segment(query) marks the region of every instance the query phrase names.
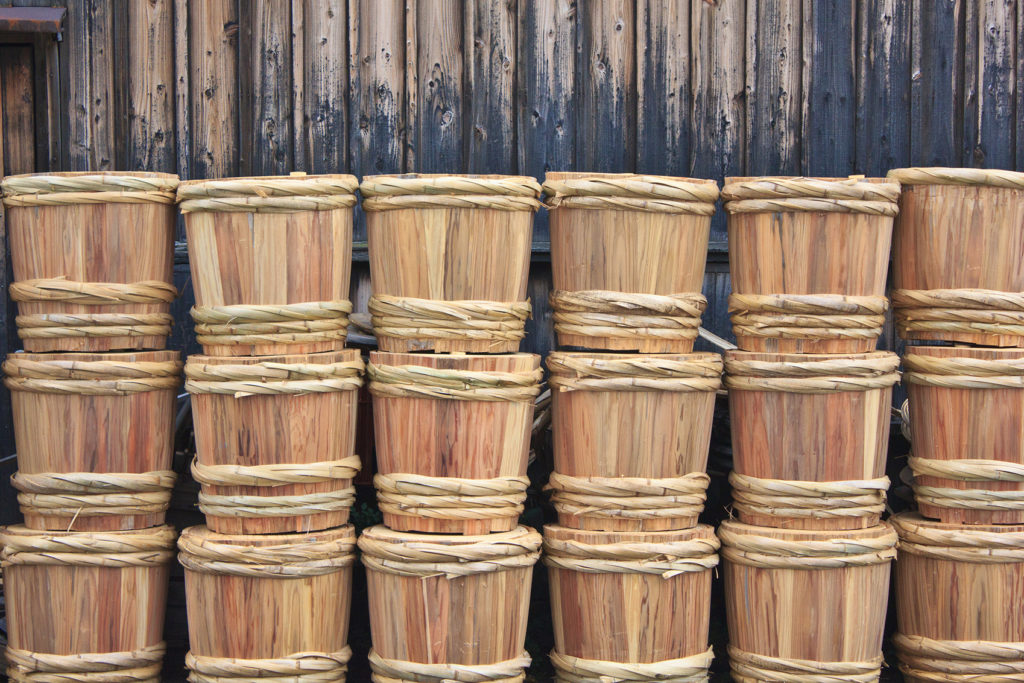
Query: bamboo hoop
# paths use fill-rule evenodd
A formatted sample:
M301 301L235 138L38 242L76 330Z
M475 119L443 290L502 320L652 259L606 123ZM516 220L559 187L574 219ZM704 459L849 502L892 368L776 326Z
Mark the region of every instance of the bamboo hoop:
M900 185L895 182L870 182L861 177L831 180L803 177L765 177L748 180L727 182L721 194L722 199L726 201L757 199L814 198L876 201L893 203L898 201L900 194Z
M517 518L523 511L529 479L525 477L502 477L490 479L469 479L427 476L407 473L377 474L373 479L381 512L400 515L413 515L430 518L452 520L513 517Z
M735 522L727 520L718 528L718 535L722 543L721 557L736 564L761 568L796 569L824 569L875 565L890 562L896 557L897 535L890 525L882 523L887 533L873 538L846 539L842 538L823 541L792 541L769 536L734 532Z
M960 528L942 528L924 524L913 516L897 515L890 520L900 539L899 551L933 559L982 564L1024 563L1024 532L994 532L977 530L968 526Z
M879 352L864 358L846 359L810 360L803 362L786 362L743 360L734 356L726 355L724 384L728 390L741 391L773 391L808 394L829 393L840 391L864 391L891 387L899 381L899 357L890 352Z
M553 319L556 333L594 337L678 339L695 339L707 301L700 293L687 293L668 295L629 293L601 290L569 291L553 290L549 296L549 302L554 311Z
M695 202L658 199L612 196L557 196L548 198L545 205L549 210L556 210L561 208L576 209L588 209L622 211L637 211L655 213L678 214L709 216L713 215L715 211L714 203Z
M304 494L271 496L265 495L217 495L201 490L198 495L198 507L204 514L218 517L253 518L302 516L350 509L355 501L355 490L352 485L331 491Z
M220 179L185 182L178 187L177 197L179 201L198 199L219 198L255 197L263 198L274 197L299 197L341 195L352 195L358 187L358 181L355 176L349 175L331 174L310 176L278 176Z
M475 683L516 683L523 680L524 671L530 664L532 660L525 651L517 658L500 662L475 664L423 663L384 658L371 649L368 655L374 681L379 682L395 680L400 681L414 681L420 683L452 683L464 681Z
M22 513L72 518L117 515L140 515L167 512L176 475L172 470L140 473L15 473L11 478L11 485L20 492L17 497Z
M352 310L351 302L344 300L319 302L306 302L287 304L238 305L205 307L195 306L191 310L199 343L205 345L222 345L281 344L323 341L344 341L347 335L348 315Z
M727 303L735 334L745 336L797 339L876 339L881 333L888 304L886 297L819 294L731 294Z
M551 388L561 391L717 391L721 386L722 361L720 356L713 354L698 355L684 360L658 357L635 356L624 358L605 358L558 352L552 352L545 361L551 374L548 383Z
M525 372L472 371L434 368L416 365L376 365L371 362L367 367L370 380L370 392L376 397L401 398L420 398L477 401L507 401L532 403L540 391L543 372L540 368Z
M541 185L532 177L518 176L421 174L409 174L405 175L385 175L365 176L359 187L361 194L365 197L408 195L506 195L537 198L541 192Z
M264 578L289 578L318 576L333 573L354 563L355 536L350 524L346 526L350 533L344 537L331 540L302 540L299 536L289 542L271 545L247 545L221 542L211 537L201 537L196 533L189 533L194 529L202 531L204 527L193 527L184 532L178 542L179 561L188 570L202 573Z
M3 548L0 557L3 567L14 565L52 565L108 567L151 567L166 564L173 558L173 550L177 534L171 526L161 526L142 530L115 532L59 532L33 531L19 525L0 528L0 544Z
M44 360L35 360L27 355L11 354L3 363L2 370L8 377L21 379L64 380L94 380L98 381L141 380L167 378L177 379L181 375L182 365L180 361L149 362L145 361L91 361L65 360L51 356Z
M908 463L915 476L932 476L968 482L1024 482L1024 464L994 460L967 459L961 460L948 460L930 459L914 456L908 456Z
M592 544L575 541L559 540L548 537L544 541L543 561L546 566L573 571L598 574L617 573L651 574L668 579L683 573L707 571L718 565L719 559L716 552L721 544L714 538L654 543L618 543Z
M959 332L993 334L1004 336L1024 336L1024 293L1006 292L978 289L953 289L919 290L895 289L892 294L898 332L903 335L921 332Z
M542 187L544 194L550 197L620 197L645 198L685 202L714 204L718 200L719 192L717 182L712 181L664 176L629 174L596 174L575 178L546 178Z
M1024 173L993 169L953 168L934 167L914 167L910 168L893 169L888 172L886 177L903 185L982 185L1015 189L1024 189Z
M347 664L351 657L351 649L347 646L343 650L335 653L317 652L301 652L284 657L253 659L201 656L197 656L190 652L186 653L185 664L190 672L189 680L193 683L221 683L232 680L263 681L274 683L294 682L299 683L345 683L347 671Z
M161 642L134 651L118 652L87 653L64 655L36 652L17 648L7 647L5 654L8 663L7 674L11 681L38 683L58 683L66 681L78 681L84 683L131 683L147 681L158 682L167 644Z
M710 478L704 473L690 473L681 477L655 479L631 477L575 477L553 472L545 489L554 491L550 501L558 513L588 518L654 519L698 516L703 510Z
M965 389L991 389L1024 388L1024 359L1009 359L991 360L963 357L953 357L945 358L919 355L910 352L903 359L905 370L904 378L908 383L946 388Z
M733 507L738 513L810 519L878 517L885 509L886 492L890 483L887 477L864 480L819 482L766 479L741 474L734 471L729 473L729 481L732 487Z
M64 277L57 278L38 278L10 283L9 292L12 300L21 303L40 303L65 302L83 305L153 304L170 303L179 295L177 289L169 283L158 281L145 281L130 283L97 283L68 280Z
M521 340L525 335L525 322L531 313L531 302L447 301L385 295L373 295L368 303L374 335L378 337L405 339L463 340L490 340L497 346L504 342Z
M269 464L249 466L224 464L220 465L205 465L195 458L190 466L194 480L201 484L217 486L252 486L271 487L295 484L310 484L341 480L349 480L355 477L361 468L361 460L356 454L339 460L313 463L289 464Z
M182 214L197 212L233 212L256 213L290 213L306 211L327 211L354 207L357 202L355 195L310 196L228 197L213 197L180 201L179 209Z
M990 641L967 641L937 640L920 636L897 633L892 637L900 660L899 668L901 672L918 680L951 683L991 682L1017 680L1024 674L1024 643L1017 643Z
M185 387L188 392L194 394L223 394L241 398L258 395L299 395L357 390L363 383L361 377L364 367L362 360L323 364L267 362L244 365L220 365L188 363L185 368L186 381Z
M556 679L563 683L606 683L611 680L620 683L643 683L651 681L659 681L667 683L702 683L708 681L708 671L713 660L713 649L709 648L706 652L687 657L647 663L617 662L579 658L559 653L553 650L550 654L550 660L556 672Z
M839 681L846 683L874 683L879 680L883 659L881 655L874 659L865 661L826 662L775 657L743 651L729 644L728 651L733 679L739 683L757 683L763 681L787 683L835 683Z
M119 173L115 172L97 173L78 173L46 174L25 174L8 176L0 182L0 189L5 197L15 197L21 195L46 195L64 193L121 193L148 192L162 194L173 193L179 185L179 177L173 174L149 172Z
M507 211L536 211L542 205L538 200L532 197L501 195L392 195L365 198L362 203L362 208L368 212L407 209L483 209Z

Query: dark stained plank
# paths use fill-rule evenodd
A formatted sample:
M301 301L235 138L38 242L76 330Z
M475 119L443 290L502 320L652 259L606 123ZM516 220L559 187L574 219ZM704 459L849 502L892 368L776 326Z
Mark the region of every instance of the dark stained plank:
M906 166L910 158L909 130L911 126L909 114L910 40L910 3L905 0L879 0L875 2L859 3L858 30L859 34L856 145L856 172L875 176L884 176L889 169Z
M2 45L0 49L0 123L5 144L0 149L0 163L3 175L30 173L36 171L35 91L34 87L33 48L29 45Z
M455 173L463 169L465 119L466 115L463 87L464 34L463 5L459 0L408 0L406 15L406 71L408 142L405 154L405 170L426 173Z
M113 171L116 163L114 56L113 3L102 0L69 0L65 36L68 46L68 79L69 85L67 105L68 117L68 170Z
M960 120L963 92L963 23L966 4L974 0L913 0L911 91L910 163L915 166L960 166L962 126Z
M856 108L854 34L856 6L849 0L804 0L802 25L803 43L801 146L801 175L825 177L845 176L854 172L854 132Z
M315 173L341 172L348 169L347 137L348 133L348 20L345 0L293 0L293 83L295 139L294 143L295 169Z
M189 82L191 119L191 178L231 177L239 175L239 143L238 60L238 23L237 4L231 0L205 0L188 3Z
M690 172L690 1L638 0L636 25L637 73L637 138L636 171L643 173L685 176Z
M174 111L175 153L178 175L184 180L192 177L192 129L190 49L188 0L173 0L174 70Z
M515 113L513 102L517 57L516 30L518 0L469 0L464 6L465 64L465 91L473 96L466 98L467 120L465 170L471 173L515 173L517 160L514 151L514 127Z
M149 0L145 2L127 2L127 82L118 85L126 94L127 136L125 170L142 170L175 172L177 167L175 144L174 57L173 0Z
M747 4L746 31L746 128L747 132L746 173L750 175L798 175L800 170L801 78L802 40L801 36L802 8L801 0L762 0Z
M964 118L964 164L968 166L1012 169L1015 164L1016 98L1015 55L1017 38L1015 33L1016 13L1015 0L976 0L967 4L964 65L966 102Z
M239 122L240 172L244 175L278 175L288 173L293 167L292 49L291 4L283 0L250 0L239 3L239 25L241 29L238 72L240 117Z
M579 170L602 172L629 172L635 169L636 117L636 6L634 0L603 0L602 2L578 3L578 40L577 83L576 165Z
M9 8L0 8L0 32L21 33L58 33L63 30L63 25L66 14L66 9L62 7L25 7Z

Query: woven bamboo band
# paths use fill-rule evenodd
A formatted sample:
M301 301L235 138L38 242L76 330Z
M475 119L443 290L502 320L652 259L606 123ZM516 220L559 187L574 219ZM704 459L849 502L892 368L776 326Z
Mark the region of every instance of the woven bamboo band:
M423 195L397 195L369 197L363 200L362 207L365 211L370 212L404 209L484 209L504 211L536 211L542 204L534 197L503 195L479 195L473 194L459 195L425 194Z
M728 652L733 679L741 683L753 683L757 681L770 681L774 683L876 683L879 679L883 660L882 656L866 661L852 661L830 662L775 657L743 651L732 645L728 645Z
M220 306L196 306L191 309L191 314L196 324L195 328L199 344L214 345L282 344L327 341L344 341L347 335L348 315L352 310L351 302L347 300L305 302L285 304L244 304Z
M253 518L270 518L303 516L347 510L351 508L355 500L355 490L353 486L345 486L332 491L302 494L270 496L264 495L221 495L209 493L204 489L198 493L198 507L204 514L216 517Z
M846 179L831 180L802 177L762 177L726 183L721 194L724 201L756 199L785 199L808 198L895 202L899 199L901 188L897 182L870 182L862 178L853 177Z
M346 645L343 650L333 653L307 651L293 654L285 657L252 659L200 656L195 655L191 651L186 654L185 663L190 672L189 679L192 683L221 683L234 680L283 682L287 680L297 683L342 683L346 680L347 664L351 657L351 649Z
M913 488L917 502L941 508L995 511L1014 510L1024 510L1024 489L1003 491L978 488L962 488L925 485L918 483L915 477L928 476L962 482L992 484L1004 482L1017 483L1024 482L1024 465L1005 461L974 459L952 460L929 459L910 455L908 463L915 476Z
M535 198L541 194L541 186L534 178L523 176L482 176L436 175L426 174L405 176L383 175L365 177L359 187L361 194L366 197L413 195L505 195Z
M905 369L904 377L905 381L914 384L946 388L969 389L991 389L1024 388L1024 358L1011 358L992 360L964 357L933 357L911 353L904 356L903 361Z
M727 300L734 331L738 336L746 336L793 339L875 339L881 334L888 302L884 297L868 296L849 296L825 294L800 295L780 294L731 294Z
M302 395L316 393L328 393L357 390L363 383L361 377L364 367L362 360L356 360L325 364L287 363L267 362L248 364L227 364L219 365L190 362L185 366L186 390L193 394L216 394L231 395L238 398L256 395Z
M664 295L632 293L598 290L565 291L553 290L549 296L549 302L554 311L553 318L556 333L595 337L607 337L632 339L651 338L674 340L695 339L701 322L701 316L707 305L706 297L698 293L687 293Z
M785 569L820 569L875 565L890 562L896 555L897 534L890 528L886 527L886 533L880 536L812 541L808 540L796 541L734 531L734 525L727 522L719 527L718 534L722 544L722 557L732 563L762 568Z
M550 660L556 672L557 680L566 683L607 683L611 681L618 683L702 683L708 681L708 671L713 659L713 651L710 647L707 651L687 657L646 663L618 662L580 658L559 653L553 650L550 654Z
M842 199L807 198L794 198L790 199L757 199L729 201L724 204L724 208L729 214L750 213L802 212L814 212L857 213L888 217L895 217L898 212L898 205L894 202L848 200Z
M887 174L887 178L898 182L904 185L982 185L1014 189L1024 189L1024 173L993 169L955 168L934 167L916 167L890 170Z
M892 291L892 297L896 320L897 330L901 335L924 332L986 334L1005 336L1024 336L1024 293L1002 292L993 290L971 289L954 289L920 290L897 289Z
M9 665L7 673L11 680L38 683L77 681L84 683L133 683L147 681L158 681L166 648L165 643L161 642L132 651L72 654L68 655L34 652L22 649L7 647L5 654Z
M381 527L372 527L359 536L358 546L363 551L362 562L368 569L397 575L422 577L443 576L450 579L477 574L532 567L540 557L541 535L522 527L512 532L498 533L480 537L463 537L470 542L453 544L434 543L428 535L398 535L399 542L390 542L381 538Z
M975 459L951 460L928 459L914 456L910 456L907 461L915 476L931 476L969 482L1024 482L1024 464L1004 461Z
M811 519L861 518L880 515L885 509L886 492L890 483L887 477L865 480L831 481L825 482L767 479L748 476L734 471L729 474L729 481L732 487L733 507L739 513Z
M999 682L1021 680L1024 676L1024 643L1015 642L938 640L920 636L897 633L892 637L900 660L900 670L905 674L921 680L949 683Z
M139 531L123 532L81 532L67 533L36 531L29 532L23 527L7 527L0 530L0 543L4 547L1 556L3 566L18 565L49 565L115 567L151 567L167 564L173 557L173 550L177 534L171 526L160 526Z
M265 578L291 578L317 576L334 573L352 565L354 561L355 538L351 536L332 540L298 540L277 545L247 545L222 542L209 538L198 538L187 530L178 541L180 563L188 570L202 573ZM316 535L295 538L316 538Z
M907 553L933 559L985 564L1017 563L1024 562L1024 531L983 531L969 526L948 528L939 527L913 516L897 515L890 519L900 538L899 549L901 553Z
M172 302L178 295L177 289L171 284L160 281L143 281L131 283L98 283L74 281L61 277L24 280L15 282L10 285L9 290L12 300L21 303L40 303L63 302L85 305L160 304Z
M469 300L449 301L385 295L373 295L368 302L374 334L379 337L420 340L477 340L490 341L497 345L511 341L520 341L525 335L525 322L532 310L530 302L502 302Z
M289 176L219 179L183 183L178 187L177 196L180 201L184 200L214 198L260 197L298 197L344 195L352 195L358 187L358 181L354 175L323 175L321 176Z
M500 662L481 664L423 663L392 659L381 657L375 650L371 649L368 656L374 681L392 679L403 681L415 681L419 683L469 683L508 682L521 681L525 669L531 664L531 659L525 651L517 658Z
M36 360L29 354L12 354L7 357L2 366L4 373L13 378L24 379L106 381L164 379L169 378L177 380L181 373L182 365L180 361L96 361L64 360L51 356L44 360Z
M620 211L640 211L644 212L689 215L712 216L715 211L715 203L676 201L662 199L607 196L573 196L563 197L548 197L546 205L549 210L556 210L561 208L578 209L590 209Z
M549 178L545 180L542 187L544 194L550 197L622 197L645 198L714 204L718 200L719 192L717 183L662 176L623 174L619 175L598 175L575 178L555 179Z
M419 398L476 401L506 401L532 403L539 394L543 371L539 368L521 372L476 371L439 369L416 365L377 365L370 363L367 368L370 381L369 389L374 396L393 398Z
M87 337L97 338L114 337L169 336L173 325L173 316L164 313L142 314L104 314L52 314L18 315L15 320L20 339L57 339Z
M74 174L32 174L9 176L0 181L0 189L6 197L14 197L20 195L44 195L62 193L105 193L136 192L173 193L179 185L179 178L173 174L157 173L140 173L130 174L108 173L78 173Z
M891 353L877 353L864 358L835 358L824 360L790 361L785 362L748 360L734 356L726 355L724 384L728 390L769 391L815 394L842 391L866 391L891 387L899 381L899 357Z
M11 478L11 484L18 492L18 501L24 513L68 517L82 516L135 515L158 513L167 511L176 476L173 471L154 471L143 473L123 473L105 474L84 472L74 473L33 473L16 472Z
M710 477L702 472L689 473L681 477L663 478L611 477L576 477L553 472L546 489L554 491L550 499L557 512L574 516L613 519L658 519L698 516L703 510Z
M434 477L408 473L375 474L374 484L380 509L384 514L411 515L435 519L461 520L518 517L523 511L529 479L525 477L501 477L489 479L477 479Z
M550 387L565 391L581 390L594 391L717 391L721 385L722 361L720 356L713 354L705 354L685 359L677 359L639 356L619 358L603 358L591 356L554 352L547 357L546 363L551 375L548 383Z
M225 464L202 464L197 457L192 461L191 470L194 480L203 485L220 486L247 486L272 487L296 484L312 484L350 480L355 477L361 468L361 460L356 454L339 460L322 462L269 464L248 466Z
M682 541L671 541L651 543L630 542L599 544L593 544L547 537L544 541L543 561L546 566L586 573L634 573L659 575L666 579L685 573L706 571L718 565L719 559L716 553L720 546L718 539L712 536Z
M355 194L340 194L336 195L282 196L212 197L180 201L179 210L184 214L196 212L234 212L257 213L289 213L307 211L327 211L354 207L357 202Z

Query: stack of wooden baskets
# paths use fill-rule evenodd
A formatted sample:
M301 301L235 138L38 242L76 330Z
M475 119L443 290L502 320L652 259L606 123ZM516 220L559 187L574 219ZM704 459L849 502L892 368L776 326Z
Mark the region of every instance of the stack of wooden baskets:
M897 355L874 351L888 304L884 295L891 237L900 189L897 183L880 179L727 178L722 194L727 212L733 293L728 302L739 349L725 353L725 384L729 393L734 469L730 477L736 518L720 526L730 641L728 658L736 681L817 680L878 681L882 664L881 652L891 561L895 556L896 534L888 523L880 522L889 480L884 476L892 387L899 379Z
M1004 681L1024 679L1024 624L1019 597L1024 571L1024 247L1024 174L993 170L934 168L910 168L891 171L888 177L904 186L894 240L893 301L898 332L907 342L904 379L908 392L913 455L909 459L919 514L901 514L892 519L900 538L896 580L898 631L894 643L907 681Z
M199 505L207 524L182 531L179 560L184 565L190 644L186 664L194 681L256 680L344 680L349 658L348 631L355 535L349 517L360 460L354 452L356 413L364 366L358 350L344 349L348 326L352 231L357 182L352 175L289 176L190 181L179 186L178 199L186 226L196 304L191 313L204 354L189 357L185 366L186 388L191 396L197 450L191 473L201 485Z
M2 366L11 392L19 471L11 479L26 523L0 530L7 612L8 674L11 680L157 680L165 649L162 637L168 575L176 534L164 521L175 477L172 468L175 405L181 370L178 353L164 350L173 323L168 307L177 294L172 280L176 176L157 173L67 173L8 177L2 183L15 280L8 291L18 305L17 328L26 351L10 354Z
M551 390L555 469L548 484L560 524L544 527L545 563L548 567L555 641L551 659L560 682L575 683L607 681L705 681L712 656L708 643L712 570L718 563L718 541L711 526L697 524L710 478L705 474L716 392L721 384L722 360L716 353L692 353L706 301L701 293L711 218L719 192L715 181L625 174L548 173L543 186L550 218L554 288L550 297L559 346L580 350L552 352L547 360Z
M384 524L366 529L358 540L367 574L373 648L368 659L377 682L520 681L530 661L524 649L533 564L540 558L540 534L518 523L528 484L526 473L535 400L541 389L540 357L518 351L531 308L526 296L533 218L541 188L533 178L508 176L403 175L366 177L360 187L366 211L373 296L368 303L380 351L371 353L368 374L373 403L378 474L373 478Z

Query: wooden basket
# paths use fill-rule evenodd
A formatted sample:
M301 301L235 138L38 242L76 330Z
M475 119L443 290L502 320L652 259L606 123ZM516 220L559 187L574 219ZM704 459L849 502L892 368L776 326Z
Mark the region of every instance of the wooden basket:
M899 357L889 352L802 355L730 351L725 354L725 384L729 391L734 471L730 477L735 511L740 520L748 524L795 529L856 529L872 527L879 523L889 482L884 475L888 444L892 386L899 381Z
M904 339L957 341L989 346L1024 347L1024 261L1020 257L1024 243L1024 173L996 170L945 168L908 168L889 171L888 178L903 185L893 241L893 302L897 331Z
M385 526L404 531L477 534L515 529L529 483L526 476L535 398L540 393L540 356L525 353L487 356L408 354L372 352L368 370L373 406L378 474L374 478Z
M559 680L566 683L606 681L704 680L713 656L708 644L712 572L718 561L718 541L711 526L702 525L683 531L633 532L582 531L558 526L544 527L544 563L548 566L555 644L551 657Z
M531 305L526 299L534 212L539 206L540 186L534 178L517 176L409 174L366 176L360 186L366 215L373 294L369 303L374 331L382 352L416 351L508 353L518 351Z
M711 219L719 193L717 181L645 175L555 172L546 175L543 187L550 218L553 289L550 297L559 345L572 347L650 352L690 353L707 303L702 291Z
M0 528L5 591L8 675L11 681L159 681L165 649L162 637L170 567L176 534L168 525L145 530L106 532L51 532L30 530L23 526Z
M361 466L355 451L356 421L363 362L357 349L322 353L251 358L191 356L185 365L186 388L192 396L197 458L192 467L193 478L203 486L198 502L211 530L218 533L250 534L317 531L347 523L354 496L352 481Z
M351 524L334 529L305 534L259 535L220 535L201 525L184 530L179 541L179 559L184 568L190 651L186 657L191 681L206 682L236 680L344 681L350 654L348 634L355 535Z
M27 526L33 530L104 531L139 529L163 524L176 477L172 469L176 398L182 366L177 351L98 353L11 354L3 364L4 384L11 392L15 440L18 448L18 471L12 479Z
M878 680L883 662L881 650L889 589L890 563L895 556L896 534L888 523L866 529L835 531L786 530L752 526L726 519L720 527L730 662L733 680L741 683L787 680L837 680L866 683Z
M952 523L981 524L1024 524L1024 406L1024 349L999 349L916 346L908 348L903 360L910 407L910 427L914 452L908 462L915 475L914 488L919 510L925 516Z
M173 324L169 303L178 295L173 283L173 266L175 219L174 201L178 178L172 174L139 172L129 173L75 172L9 176L2 181L14 278L8 292L18 304L17 327L25 349L32 352L70 351L95 352L118 350L164 349Z
M1011 681L1024 679L1024 615L1019 602L1020 587L1024 578L1024 525L990 525L969 527L926 520L915 514L901 514L891 520L900 537L895 579L899 631L893 639L907 683L991 681Z
M726 178L722 196L728 216L729 257L733 291L728 303L738 346L746 351L792 353L864 353L874 350L882 330L887 303L885 292L893 218L896 214L899 184L878 178L814 178L757 177L751 178Z
M715 403L715 392L721 385L722 357L711 353L634 355L553 352L547 358L553 402L552 419L555 470L548 484L561 525L572 528L609 531L647 531L688 528L695 525L704 505L709 478L705 472Z
M179 186L178 197L185 222L196 304L192 310L197 337L206 354L216 356L249 356L342 351L348 328L353 212L357 179L350 175L299 175L188 181Z
M365 530L358 540L366 570L373 649L369 656L374 683L469 681L521 682L530 658L524 650L533 566L540 555L541 535L522 525L511 531L480 536L410 534L375 526Z

